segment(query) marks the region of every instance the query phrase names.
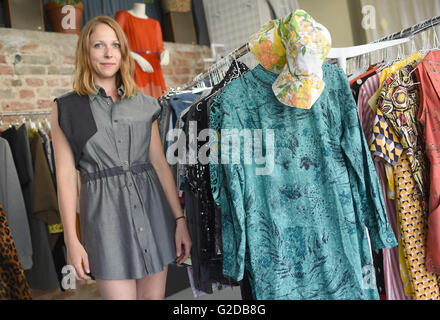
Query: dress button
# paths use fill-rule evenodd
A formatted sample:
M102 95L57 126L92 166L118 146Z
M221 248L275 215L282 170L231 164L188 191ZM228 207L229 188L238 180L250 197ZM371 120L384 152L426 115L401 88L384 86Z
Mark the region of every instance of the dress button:
M118 140L118 143L121 143L121 140Z
M114 120L114 123L118 123L118 120Z
M149 251L146 249L144 249L144 252L147 253Z
M137 209L137 207L138 206L134 205L134 209Z
M141 227L139 229L139 231L143 232L141 231L145 230Z

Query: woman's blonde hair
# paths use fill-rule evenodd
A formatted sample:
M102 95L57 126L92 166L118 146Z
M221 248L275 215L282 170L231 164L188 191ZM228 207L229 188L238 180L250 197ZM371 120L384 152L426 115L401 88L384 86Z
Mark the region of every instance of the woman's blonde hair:
M96 26L103 23L106 24L114 30L119 41L121 53L121 65L116 77L116 84L118 88L122 83L124 86L124 91L123 98L128 97L140 91L139 90L133 77L135 69L134 60L130 54L130 50L127 38L119 24L113 19L107 16L96 16L87 23L83 28L80 33L77 45L75 59L75 70L73 84L74 91L79 95L85 95L89 93L97 94L94 84L94 81L92 71L93 69L90 61L89 46L90 37Z

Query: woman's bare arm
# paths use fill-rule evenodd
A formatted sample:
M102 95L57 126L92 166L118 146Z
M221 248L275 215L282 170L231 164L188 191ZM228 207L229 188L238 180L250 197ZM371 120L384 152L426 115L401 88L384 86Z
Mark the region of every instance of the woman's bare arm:
M158 129L157 121L154 121L152 125L151 134L151 140L150 144L149 157L152 164L160 180L163 189L169 202L173 212L175 218L182 216L182 210L178 196L175 182L170 168L163 151Z
M158 176L167 199L172 209L175 218L181 217L183 215L179 200L175 182L170 168L163 151L158 128L157 121L154 121L152 125L149 155L150 160ZM185 219L180 219L176 221L176 250L177 248L176 256L178 257L177 262L179 264L188 258L192 244L188 232ZM181 249L183 245L184 251L182 254Z
M58 117L57 103L53 101L52 106L51 122L52 140L53 145L56 170L56 175L58 194L58 201L64 232L64 238L67 248L71 251L80 252L80 257L84 256L82 250L77 248L81 246L76 231L76 216L77 194L77 174L74 161L73 153L66 137L59 126ZM89 278L83 274L83 268L79 268L79 264L83 263L87 273L89 273L88 268L88 260L77 258L73 258L74 261L70 261L76 269L78 277L85 280Z

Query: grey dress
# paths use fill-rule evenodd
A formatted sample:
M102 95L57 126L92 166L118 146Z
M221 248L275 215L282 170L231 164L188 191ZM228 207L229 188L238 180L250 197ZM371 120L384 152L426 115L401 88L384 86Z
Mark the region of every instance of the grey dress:
M149 160L149 151L152 122L157 118L160 112L160 107L157 100L140 92L127 99L118 99L114 104L111 98L106 96L104 89L96 86L99 90L97 95L89 94L91 110L98 130L85 144L79 163L81 178L80 206L81 214L80 221L82 242L88 255L91 272L95 278L120 280L125 279L136 279L159 272L175 259L175 223L173 214L156 173ZM117 90L121 96L123 92L123 85Z

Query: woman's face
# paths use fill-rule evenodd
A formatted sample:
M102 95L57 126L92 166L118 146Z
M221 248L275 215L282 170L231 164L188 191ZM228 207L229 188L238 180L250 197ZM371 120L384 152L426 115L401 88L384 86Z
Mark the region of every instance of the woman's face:
M90 36L89 43L89 48L90 59L93 70L94 81L97 82L114 78L120 67L121 61L121 54L120 43L114 30L106 24L100 23L102 24L97 25Z

